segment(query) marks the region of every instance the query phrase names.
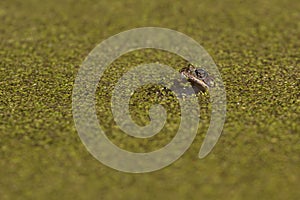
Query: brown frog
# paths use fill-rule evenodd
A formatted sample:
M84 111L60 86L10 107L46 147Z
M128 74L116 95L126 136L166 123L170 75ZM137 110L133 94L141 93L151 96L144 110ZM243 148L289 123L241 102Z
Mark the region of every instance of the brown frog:
M208 72L203 69L194 67L192 64L188 64L188 66L181 69L180 72L181 76L191 83L193 88L196 94L197 93L202 92L206 92L209 88L214 87L215 83L213 77L208 74Z

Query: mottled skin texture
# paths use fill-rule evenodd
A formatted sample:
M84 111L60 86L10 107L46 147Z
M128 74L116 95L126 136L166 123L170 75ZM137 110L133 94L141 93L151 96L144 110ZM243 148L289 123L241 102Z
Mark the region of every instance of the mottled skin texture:
M180 72L183 78L186 78L190 83L191 81L192 86L196 93L202 92L206 92L209 88L214 86L214 81L212 77L208 74L208 72L203 69L194 67L192 64L188 64L188 66L181 69Z

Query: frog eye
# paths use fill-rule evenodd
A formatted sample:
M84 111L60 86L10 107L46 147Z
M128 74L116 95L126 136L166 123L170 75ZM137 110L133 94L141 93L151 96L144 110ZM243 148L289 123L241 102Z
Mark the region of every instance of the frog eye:
M208 75L208 73L203 69L196 69L195 72L198 77L202 79L206 78Z

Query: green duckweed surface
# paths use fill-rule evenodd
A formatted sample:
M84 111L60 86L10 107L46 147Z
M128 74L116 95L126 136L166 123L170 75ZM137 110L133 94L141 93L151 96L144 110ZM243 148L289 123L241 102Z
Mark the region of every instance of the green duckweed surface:
M300 102L299 98L300 56L300 0L228 0L174 1L170 0L136 1L132 0L120 1L101 1L67 0L63 1L13 0L1 0L0 5L0 163L0 199L203 199L228 199L232 200L247 199L274 199L293 200L300 199ZM171 165L161 170L145 174L132 174L120 172L105 166L98 161L86 150L77 133L72 116L72 90L76 75L83 60L96 45L110 36L129 29L145 26L153 26L169 28L187 34L201 44L211 55L218 67L226 87L227 99L227 116L222 136L213 150L205 159L198 159L198 152L208 127L211 109L207 95L199 95L201 120L195 141L184 155ZM180 122L178 101L168 91L165 95L157 96L156 92L161 89L152 85L141 88L134 94L130 102L132 118L140 125L149 124L148 111L152 104L161 103L168 111L167 123L162 132L149 139L138 139L127 136L116 126L110 108L111 92L121 75L140 63L159 62L179 69L185 65L186 61L175 55L165 52L151 49L132 52L121 57L113 63L100 81L96 96L97 102L96 107L99 120L108 137L116 144L125 149L136 152L148 152L162 147L168 143L174 136Z

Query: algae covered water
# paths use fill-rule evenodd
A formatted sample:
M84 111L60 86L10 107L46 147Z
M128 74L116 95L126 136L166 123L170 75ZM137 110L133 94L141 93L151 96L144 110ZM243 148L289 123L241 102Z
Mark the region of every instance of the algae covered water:
M299 199L300 170L299 83L300 68L299 64L300 2L295 0L281 1L277 0L251 1L226 0L222 1L144 1L56 1L42 2L33 0L23 1L0 1L1 38L0 63L0 120L0 195L2 199L172 199ZM198 159L198 153L209 125L211 106L208 93L197 95L200 107L200 120L196 139L184 155L170 166L155 172L142 174L133 174L116 171L100 163L88 152L78 136L73 119L72 110L72 90L79 67L90 51L99 43L109 37L123 31L144 26L164 27L182 32L194 39L205 48L212 57L218 67L226 88L227 106L226 121L219 141L211 153L205 159ZM161 148L172 140L180 123L180 107L174 95L156 85L147 85L138 89L130 100L130 113L134 121L141 126L149 124L149 110L151 105L159 103L167 110L166 124L161 132L151 138L137 139L124 134L116 125L110 108L112 92L121 76L136 65L157 62L171 66L178 71L186 65L187 61L176 55L160 50L148 49L127 53L112 63L98 84L95 107L98 119L110 140L121 148L135 152L148 152Z

